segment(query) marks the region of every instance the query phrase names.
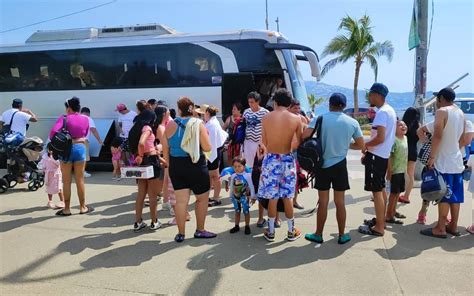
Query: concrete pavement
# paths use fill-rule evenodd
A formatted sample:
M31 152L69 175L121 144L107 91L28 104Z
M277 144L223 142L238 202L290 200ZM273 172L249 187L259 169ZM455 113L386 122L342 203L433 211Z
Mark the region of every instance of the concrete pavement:
M302 239L292 242L285 241L286 223L277 232L276 242L270 243L263 239L260 229L256 227L257 207L252 208L252 235L247 236L242 232L232 235L227 232L233 225L233 210L230 202L226 197L222 207L210 208L206 225L208 229L220 233L216 239L206 240L191 239L196 222L194 218L187 225L187 239L182 245L172 241L177 231L174 225L154 232L144 231L139 234L133 233L135 185L131 180L117 182L111 180L112 173L94 173L92 178L87 179L87 202L97 210L89 215L78 215L77 198L74 193L72 200L74 215L69 217L54 217L54 211L45 207L47 199L44 189L34 192L25 191L25 185L0 196L0 248L1 252L0 291L1 295L32 294L81 294L94 295L173 294L182 295L241 294L274 294L278 295L301 294L427 295L439 294L472 295L474 267L474 236L466 233L464 227L472 223L472 205L471 194L466 192L466 203L462 206L460 221L461 237L444 240L420 236L419 231L425 227L414 223L421 203L419 189L415 189L411 204L400 206L399 211L406 215L405 225L389 226L383 239L359 235L357 228L364 219L371 217L374 213L370 195L363 191L363 168L359 163L357 154L353 153L348 157L352 188L347 194L347 229L353 240L343 247L337 244L337 227L334 204L331 202L324 236L325 242L321 246ZM316 204L316 190L306 189L299 199L308 209L296 212L296 224L305 233L315 230L315 215L306 213ZM430 207L427 223L434 224L437 214L436 207ZM167 212L159 211L159 220L166 223L171 217ZM145 211L144 219L149 221L149 214Z

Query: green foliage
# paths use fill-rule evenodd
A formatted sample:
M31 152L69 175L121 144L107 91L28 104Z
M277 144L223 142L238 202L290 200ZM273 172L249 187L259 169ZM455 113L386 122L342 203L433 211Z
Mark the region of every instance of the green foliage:
M355 118L361 127L362 126L370 123L369 118L367 116L363 115L361 116L356 116Z
M313 110L315 106L317 106L325 102L327 99L323 97L321 97L315 98L317 97L313 94L309 94L311 95L308 95L308 99L310 106L311 110Z
M354 106L356 113L358 110L358 96L357 91L360 68L364 62L368 62L374 72L375 80L377 82L378 68L377 58L384 56L390 61L392 61L394 49L391 41L375 42L372 33L371 21L369 16L365 15L358 20L354 19L349 16L344 17L341 21L338 30L345 30L344 34L334 37L325 48L322 54L322 58L331 55L338 55L325 64L322 71L322 76L326 75L328 72L338 64L344 63L350 59L354 59L355 64L354 91Z

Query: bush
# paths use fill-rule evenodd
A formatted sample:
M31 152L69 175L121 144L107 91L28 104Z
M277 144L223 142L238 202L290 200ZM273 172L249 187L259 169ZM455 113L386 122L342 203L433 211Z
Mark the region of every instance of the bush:
M356 116L355 118L358 122L360 126L365 125L370 123L369 118L367 116L363 115L361 116Z

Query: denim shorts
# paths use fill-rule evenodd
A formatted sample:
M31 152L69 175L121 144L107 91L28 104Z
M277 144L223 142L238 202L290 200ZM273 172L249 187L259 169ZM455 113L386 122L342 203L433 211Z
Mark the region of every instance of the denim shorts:
M68 158L66 159L61 159L63 162L68 163L85 162L86 160L86 147L84 143L76 143L72 145L71 152Z

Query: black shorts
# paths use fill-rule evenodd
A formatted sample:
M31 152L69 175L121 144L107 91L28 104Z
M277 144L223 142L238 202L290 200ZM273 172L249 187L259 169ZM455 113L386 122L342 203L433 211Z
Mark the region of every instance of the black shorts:
M387 170L388 164L388 159L382 158L371 153L367 152L364 159L365 171L365 183L364 190L372 192L378 192L382 191L385 187L385 178Z
M414 144L409 144L408 147L408 161L411 161L416 162L417 160L418 153L417 152L417 147L416 143Z
M206 162L208 162L203 154L201 156L198 162L194 164L190 157L170 157L169 174L174 190L190 189L195 195L199 195L204 193L210 190L210 180L209 173Z
M209 171L215 170L219 168L221 158L222 158L223 147L221 147L217 149L217 158L212 162L207 161L207 166Z
M336 191L345 191L350 189L349 182L347 167L347 163L346 158L338 163L330 167L321 169L316 172L315 177L315 184L314 188L321 191L327 191L331 188Z
M148 179L149 180L155 179L160 177L160 176L164 171L161 166L159 161L159 157L156 155L145 155L143 158L141 165L142 166L149 166L149 165L153 166L154 175L153 177Z
M405 175L404 173L400 173L398 174L394 174L391 176L390 185L390 193L396 194L401 193L405 191Z

